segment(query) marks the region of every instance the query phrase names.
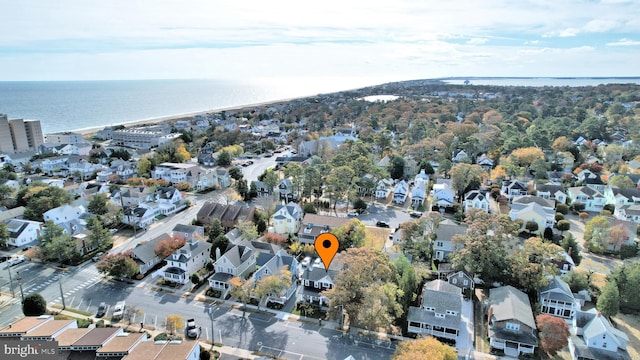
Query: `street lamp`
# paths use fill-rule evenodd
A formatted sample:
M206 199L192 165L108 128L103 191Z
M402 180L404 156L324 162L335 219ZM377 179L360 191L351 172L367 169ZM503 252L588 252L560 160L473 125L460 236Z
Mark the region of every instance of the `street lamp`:
M212 338L212 342L211 347L212 351L214 346L215 340L214 321L214 313L217 308L214 308L214 306L212 304L209 308L209 314L211 322Z

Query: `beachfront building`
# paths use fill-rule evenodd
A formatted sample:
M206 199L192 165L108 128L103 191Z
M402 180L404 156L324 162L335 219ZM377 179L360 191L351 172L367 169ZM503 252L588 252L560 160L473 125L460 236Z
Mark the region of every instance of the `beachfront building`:
M0 114L0 153L10 154L28 151L35 151L44 141L40 121L36 120L13 119L9 120L6 114Z
M45 143L58 144L78 144L84 142L82 134L75 132L57 132L59 133L45 134Z
M112 145L129 147L139 149L148 149L168 143L182 135L179 133L170 133L170 129L160 126L156 126L152 127L143 127L117 130L113 131Z

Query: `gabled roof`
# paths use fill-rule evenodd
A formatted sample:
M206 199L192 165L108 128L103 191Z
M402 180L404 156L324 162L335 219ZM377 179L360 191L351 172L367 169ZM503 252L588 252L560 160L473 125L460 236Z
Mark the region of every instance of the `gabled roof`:
M195 225L180 224L176 224L172 230L172 231L176 232L187 233L191 234L195 233L201 228L203 227Z
M436 239L442 241L450 241L453 236L459 234L464 234L468 228L465 226L459 225L455 223L450 220L443 220L438 226L436 230Z
M564 188L560 185L556 184L536 184L535 187L538 192L549 192L550 194L554 194L558 192L564 192Z
M52 320L48 321L34 329L27 332L24 337L43 337L52 336L59 331L63 329L71 324L76 322L76 320Z
M291 217L295 219L299 218L303 215L303 211L301 207L297 204L292 202L289 203L285 205L281 204L276 205L275 209L274 214L279 212L282 209Z
M553 300L558 300L568 302L575 302L575 300L569 285L558 276L556 276L550 280L548 285L540 289L541 297L546 299Z
M626 188L610 187L611 190L615 197L619 195L631 200L631 199L635 198L639 198L640 200L640 189L636 188Z
M567 190L574 198L581 194L583 194L591 198L602 197L604 196L601 193L594 189L586 186L581 186L577 187L571 187Z
M487 199L485 195L479 191L477 190L471 190L465 194L465 200L468 201L478 200L479 201L487 201Z
M513 198L512 203L512 208L516 208L518 204L527 205L532 203L536 203L542 207L554 209L555 207L555 201L545 199L540 197L529 195L523 195L521 196L517 196Z
M534 329L536 329L536 325L529 300L526 294L519 290L509 285L491 289L490 292L490 303L493 308L493 315L496 321L500 321L517 320Z
M234 266L237 267L241 265L241 264L251 258L254 252L253 248L249 246L229 244L227 249L221 258L224 257Z
M155 253L155 249L158 242L166 239L170 239L169 235L165 233L149 241L144 242L139 244L132 249L132 256L140 260L145 263L150 261L157 257Z

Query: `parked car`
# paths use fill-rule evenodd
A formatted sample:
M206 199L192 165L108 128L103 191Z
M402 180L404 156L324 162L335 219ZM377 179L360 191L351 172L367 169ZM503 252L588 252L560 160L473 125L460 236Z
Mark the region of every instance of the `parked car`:
M187 331L187 337L193 339L197 338L198 334L198 330L196 326L195 319L192 318L187 320L186 333Z
M386 221L377 221L376 226L379 227L389 228L390 226L388 222Z
M112 320L119 320L123 318L125 307L125 301L121 301L117 302L114 308L114 311L112 316Z
M98 309L95 316L99 318L104 316L106 312L106 306L105 302L101 302L98 307Z
M420 218L423 214L422 212L414 211L413 211L409 213L410 217L416 218Z
M8 261L8 266L13 266L21 263L25 261L26 259L27 258L23 255L17 255L19 256L11 257Z
M300 264L304 267L306 267L310 264L311 260L311 257L308 256L306 257L302 260Z
M92 256L92 261L94 262L98 262L102 257L106 253L102 252L98 252L93 258Z
M347 217L352 218L360 216L358 215L360 214L356 211L350 211L347 213Z

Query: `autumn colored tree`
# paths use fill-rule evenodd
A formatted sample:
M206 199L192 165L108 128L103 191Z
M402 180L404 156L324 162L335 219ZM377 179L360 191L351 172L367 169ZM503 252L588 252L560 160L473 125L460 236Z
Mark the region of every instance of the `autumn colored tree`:
M136 262L131 257L131 252L125 252L124 253L110 254L105 256L96 265L97 270L102 273L111 276L118 278L130 278L139 272L139 268Z
M338 238L339 244L339 251L342 251L352 247L360 247L364 245L366 236L366 232L365 225L359 220L354 218L348 222L339 227L331 229L331 233L333 233Z
M636 187L636 185L628 176L622 175L615 175L617 176L612 176L608 181L608 185L611 187L616 187L626 189L632 189Z
M541 314L536 317L536 321L539 332L540 344L543 350L551 357L555 356L557 352L565 347L568 343L568 339L570 335L568 324L561 318L545 314Z
M507 177L507 174L505 170L502 166L503 165L497 165L495 168L491 169L489 177L490 180L498 182L501 181Z
M259 304L269 296L278 297L285 291L291 287L292 283L292 278L290 270L286 266L273 275L263 276L257 280L253 293L260 299Z
M609 241L608 237L610 233L611 226L609 221L606 217L602 216L596 216L588 221L585 226L584 233L584 238L585 244L590 251L599 251L604 248L605 244Z
M629 240L629 236L627 232L622 224L617 225L613 226L609 229L609 234L608 245L612 246L614 250L619 250L623 244L626 244Z
M171 235L161 240L157 243L154 251L156 255L162 259L164 259L169 256L178 249L182 247L186 244L186 240L184 237Z
M544 159L544 155L543 151L539 148L535 147L528 147L524 148L520 148L515 150L511 153L511 157L515 159L519 165L525 167L529 167L535 160L540 158Z
M573 147L574 146L572 142L565 136L560 136L553 141L552 148L557 152L563 152L567 151Z
M452 347L442 343L433 337L425 337L415 340L406 340L399 343L392 357L393 360L411 360L418 359L441 360L453 360L457 359L457 351Z
M549 278L555 275L556 268L552 262L554 260L559 260L562 249L559 245L544 242L539 238L530 238L525 241L522 247L516 250L509 257L510 273L513 286L524 290L528 292L533 291L547 285Z
M167 315L165 322L165 326L167 330L169 330L171 334L184 328L184 319L182 315L176 314L169 314L171 315Z

